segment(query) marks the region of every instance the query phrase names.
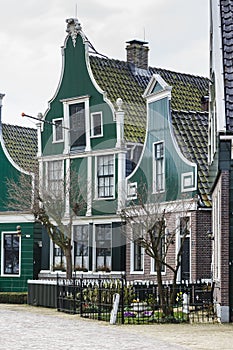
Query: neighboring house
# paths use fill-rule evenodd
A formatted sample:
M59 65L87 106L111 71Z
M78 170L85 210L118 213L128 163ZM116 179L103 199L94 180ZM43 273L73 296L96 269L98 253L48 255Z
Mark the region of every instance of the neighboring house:
M12 125L1 124L1 114L2 100L4 95L0 93L0 188L1 192L0 199L0 275L0 292L5 291L10 291L14 292L23 291L27 291L27 280L33 278L37 278L40 267L40 253L41 229L39 224L35 222L34 218L29 212L16 212L9 209L7 205L7 180L12 178L17 180L22 172L26 173L36 161L37 141L36 130Z
M179 279L211 279L211 241L206 233L211 230L211 203L209 193L207 152L208 148L208 111L206 110L209 82L207 78L174 72L164 69L148 67L148 47L146 42L132 40L127 43L127 62L111 59L97 53L84 34L78 19L68 19L67 24L67 36L62 50L63 60L62 74L55 96L51 101L42 121L38 122L38 158L42 184L48 188L60 188L71 168L76 171L80 190L86 202L85 212L72 218L73 232L73 262L76 269L88 271L90 274L101 270L110 271L116 275L125 272L127 279L156 279L153 263L135 243L128 243L122 232L120 212L127 204L127 199L136 197L142 177L150 193L163 192L163 202L180 202L183 195L192 206L186 214L185 221L189 228ZM41 278L51 273L55 266L65 262L61 250L56 246L43 234ZM173 229L177 224L177 212L166 224ZM173 254L169 259L174 259L175 250L179 246L180 234L178 229ZM63 220L69 222L70 210L68 206ZM164 271L164 280L171 277ZM179 222L177 227L183 226Z
M233 321L233 215L233 158L232 154L233 140L233 69L232 61L233 49L233 0L210 0L210 11L210 77L211 81L210 92L209 146L210 180L212 184L212 191L213 211L212 216L213 228L211 234L213 246L212 269L214 285L214 300L216 304L219 319L223 322Z

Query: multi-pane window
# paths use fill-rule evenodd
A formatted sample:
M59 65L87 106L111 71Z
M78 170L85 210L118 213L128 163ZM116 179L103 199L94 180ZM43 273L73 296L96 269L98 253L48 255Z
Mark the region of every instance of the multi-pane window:
M164 191L165 188L164 181L164 142L159 142L154 144L154 192L159 192Z
M74 268L79 269L77 268L84 269L89 269L88 258L88 225L75 225L74 228Z
M102 136L102 114L101 112L91 113L91 136L93 137Z
M63 141L63 120L61 119L57 119L53 120L53 141L55 142L59 142Z
M20 273L20 237L18 234L14 233L3 233L3 246L2 269L2 273L6 275L19 275Z
M83 102L79 102L81 103L77 103L69 105L70 131L70 141L71 149L75 149L84 148L86 145L86 138L85 117L85 103Z
M58 161L53 161L47 162L47 189L52 193L55 195L60 195L58 194L64 193L62 191L64 183L62 182L64 181L63 176L64 178L63 169L63 161L61 160Z
M97 157L97 194L98 198L113 198L114 196L114 158L112 155L109 155L105 156Z
M111 224L99 224L95 226L96 238L96 266L97 270L107 269L111 270L111 247L112 229Z
M62 250L58 245L54 244L53 249L53 266L54 270L61 270L65 269L66 263L64 254Z
M144 255L143 248L140 243L141 239L139 239L143 236L142 227L140 224L134 224L133 227L133 240L132 244L133 244L132 248L133 262L133 271L143 271L143 261Z

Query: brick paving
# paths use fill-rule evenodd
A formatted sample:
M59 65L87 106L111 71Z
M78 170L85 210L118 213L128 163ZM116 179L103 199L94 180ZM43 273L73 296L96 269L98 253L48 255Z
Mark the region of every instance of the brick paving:
M25 349L48 350L60 349L64 350L79 349L85 350L126 349L134 350L143 349L169 349L177 350L198 349L202 350L207 349L214 349L229 350L233 348L233 324L221 325L217 324L189 325L134 325L114 326L107 323L89 320L81 318L77 315L69 315L58 312L53 309L39 308L26 305L12 305L0 304L0 347L4 350L18 350Z

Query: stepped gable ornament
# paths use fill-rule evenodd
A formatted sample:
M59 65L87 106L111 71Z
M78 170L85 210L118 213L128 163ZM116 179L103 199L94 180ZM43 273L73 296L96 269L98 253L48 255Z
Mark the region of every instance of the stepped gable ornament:
M72 39L73 44L74 48L76 44L76 40L77 36L81 30L82 30L81 25L78 20L79 19L74 18L70 18L66 20L67 26L66 32L70 35Z

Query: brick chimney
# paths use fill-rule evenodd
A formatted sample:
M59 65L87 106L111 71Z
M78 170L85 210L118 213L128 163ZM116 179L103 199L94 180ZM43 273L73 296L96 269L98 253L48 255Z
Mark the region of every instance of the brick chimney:
M125 43L130 44L126 46L127 56L127 62L133 64L138 68L144 69L148 69L148 55L149 47L144 45L148 44L149 43L144 41L138 40L132 40Z

